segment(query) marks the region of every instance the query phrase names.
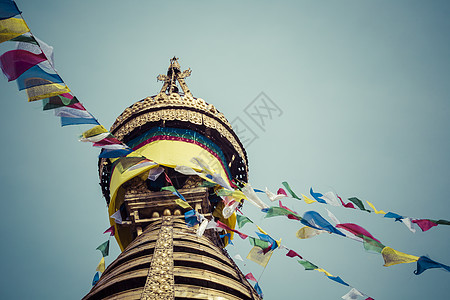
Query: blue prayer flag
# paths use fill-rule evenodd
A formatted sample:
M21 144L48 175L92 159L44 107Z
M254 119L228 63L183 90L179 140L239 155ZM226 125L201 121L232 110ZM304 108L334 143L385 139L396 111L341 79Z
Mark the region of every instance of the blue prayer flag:
M21 12L16 5L14 1L8 0L0 0L0 20L7 19L12 17L21 13Z

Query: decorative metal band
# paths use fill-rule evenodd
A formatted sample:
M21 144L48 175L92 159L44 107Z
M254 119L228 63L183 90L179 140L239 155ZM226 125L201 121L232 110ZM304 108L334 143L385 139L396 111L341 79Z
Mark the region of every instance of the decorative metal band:
M240 143L232 133L232 129L231 125L222 113L218 112L212 104L207 104L203 99L199 98L195 99L189 96L181 96L174 92L170 96L162 93L152 97L148 97L128 108L117 118L110 130L120 140L135 129L150 122L156 122L162 120L170 121L175 120L189 122L198 125L204 125L209 128L214 129L227 139L247 165L246 155ZM138 113L150 109L152 110L141 114L126 122L129 118ZM202 111L201 112L190 110L185 108L191 108ZM221 121L217 121L216 118Z
M140 299L149 300L170 299L174 299L175 295L174 291L173 256L173 220L171 216L165 216L160 229L154 252L153 257L144 288Z

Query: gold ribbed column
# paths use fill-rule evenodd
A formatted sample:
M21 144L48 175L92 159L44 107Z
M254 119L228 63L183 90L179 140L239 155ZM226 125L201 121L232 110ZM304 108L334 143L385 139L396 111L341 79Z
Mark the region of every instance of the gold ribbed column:
M164 216L162 222L162 223L156 243L152 261L141 297L142 300L174 299L174 280L173 267L174 269L173 260L173 218L170 216Z

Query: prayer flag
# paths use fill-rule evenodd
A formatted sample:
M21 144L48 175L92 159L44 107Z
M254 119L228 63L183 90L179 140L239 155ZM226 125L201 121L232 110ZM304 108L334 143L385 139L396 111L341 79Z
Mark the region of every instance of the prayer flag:
M250 251L247 257L247 259L248 259L264 267L266 267L273 253L273 251L271 251L268 253L264 254L262 249L260 247L256 246L254 246Z
M385 214L384 217L387 218L394 218L396 222L397 221L402 221L400 220L404 218L404 217L395 213L391 212L389 212Z
M341 297L342 299L347 300L354 300L359 298L357 297L364 297L364 295L356 289L354 288L352 288L348 293Z
M298 230L296 234L297 238L301 239L305 239L313 237L327 231L321 230L320 230L307 226L304 227Z
M16 80L20 76L26 71L40 63L47 60L45 54L41 52L42 53L37 54L24 50L19 49L17 50L11 50L6 52L0 56L0 66L3 72L8 79L8 81Z
M314 270L316 270L316 271L324 273L325 275L329 277L333 277L334 276L327 271L321 268L318 268Z
M96 272L93 279L92 283L92 287L93 286L98 282L100 278L99 274L101 273L97 272Z
M122 224L122 219L120 210L117 211L109 217L113 219L114 219L114 220L116 224Z
M349 202L346 204L345 204L340 196L336 194L336 195L340 201L341 203L344 207L349 208L355 209L355 208L353 204Z
M367 236L362 235L363 242L364 250L378 253L381 253L385 246L382 243L375 240Z
M249 273L245 275L245 278L249 280L251 280L257 282L256 278L254 276L252 273Z
M192 209L192 208L189 203L178 198L177 198L173 200L177 203L176 204L185 209L189 208Z
M0 3L0 20L7 19L12 17L21 13L16 5L14 1L8 0L1 0Z
M417 261L419 257L400 252L389 247L384 247L381 253L385 262L384 266L389 266L397 264L405 263L409 263Z
M287 193L286 192L283 188L279 188L277 192L277 195L285 195L287 198Z
M110 227L106 230L105 231L103 234L107 233L108 231L110 234L110 236L114 236L115 234L115 228L116 227L112 226Z
M334 206L340 206L340 204L337 198L333 192L326 192L322 197L323 201L324 199L326 203L331 205Z
M354 234L354 235L359 236L359 235L368 237L380 243L381 243L379 240L374 237L366 230L360 226L356 224L352 223L344 223L336 225L336 227L341 228Z
M366 200L367 204L373 209L376 214L385 214L387 213L382 210L377 210L374 205L370 202Z
M96 271L102 272L102 274L105 270L105 259L103 256L102 258L98 265L96 269Z
M70 92L70 90L66 85L62 85L57 83L48 83L50 84L41 85L28 88L26 90L29 102L35 101ZM93 120L93 118L90 114L90 118L92 118Z
M325 204L327 203L323 198L322 200L323 194L314 192L311 186L310 191L310 193L313 198L317 201L321 203Z
M108 256L109 254L109 240L103 243L95 249L98 250L102 253L103 257Z
M278 216L282 216L286 215L287 216L291 215L294 216L294 219L301 220L302 218L292 211L285 208L279 207L269 207L266 213L265 218L268 218Z
M204 232L205 231L207 226L209 222L208 219L205 218L201 223L196 232L196 235L199 237L203 236Z
M264 235L268 235L262 228L257 225L256 226L260 232L264 234Z
M301 200L295 193L291 188L287 182L285 181L286 182L282 182L283 186L286 188L293 198L300 200Z
M347 199L349 200L355 204L359 209L370 213L372 211L365 209L363 202L359 199L355 197L352 197Z
M318 269L318 266L317 266L306 260L298 260L298 264L299 262L305 269L306 270L313 270Z
M345 236L344 234L333 226L318 213L314 211L309 211L304 213L303 218L301 221L303 224L319 230L325 230L331 233L334 233L340 235Z
M244 261L242 257L238 254L237 254L232 258L238 259L236 260Z
M129 148L125 149L116 149L118 150L110 149L102 149L102 151L99 156L99 158L111 158L124 157L133 152L133 150Z
M285 255L292 258L296 256L300 258L301 259L303 259L299 254L292 250L288 250L290 251Z
M302 193L302 197L305 202L305 203L310 204L311 204L313 203L318 201L314 200L313 200L309 198L303 194Z
M450 221L439 219L441 220L434 221L436 220L429 220L432 221L439 225L450 225Z
M29 34L31 33L25 33L21 35L14 38L10 39L10 41L22 42L31 44L38 45L38 43L34 37Z
M30 31L27 25L23 19L19 18L10 18L6 19L0 20L0 43L4 42Z
M257 282L254 287L256 291L261 298L263 298L263 293L260 287L258 282Z
M270 250L275 250L278 246L278 242L267 234L263 234L258 232L256 232L259 238L264 241L268 242L270 245Z
M269 242L261 240L253 237L249 237L249 241L252 246L256 246L262 249L267 249L269 246L270 245Z
M98 125L84 132L82 135L83 138L89 138L100 135L100 134L109 133L109 131L102 125Z
M237 233L242 239L245 239L249 236L247 235L242 233L236 230L229 227L225 224L218 220L217 223L216 221L218 227L225 229L225 230Z
M339 276L326 276L330 279L343 285L348 286L350 285L348 284L342 280Z
M200 223L197 216L197 212L196 211L192 209L193 210L187 211L184 215L185 217L185 221L187 226L190 227L194 226Z
M275 194L268 190L267 186L265 189L265 192L270 201L274 202L275 201L279 200L287 196L283 194Z
M408 217L405 218L401 220L404 225L412 232L415 233L416 231L416 229L414 227L414 223L412 223L412 219Z
M239 228L242 228L245 224L251 222L249 223L253 223L253 221L251 221L248 217L244 216L243 216L236 214L237 221Z
M49 98L43 99L42 100L43 106L43 110L48 110L66 106L72 105L79 102L76 97L71 96L73 95L67 94L61 94L59 95L53 96Z
M420 227L423 232L428 230L437 225L436 223L428 219L412 219L411 222L416 224Z
M432 268L442 268L450 272L450 266L445 265L432 260L429 258L425 256L421 256L417 261L417 270L414 271L414 274L418 275L425 271L426 270Z
M159 166L160 167L153 168L149 170L148 180L154 181L164 172L164 168ZM184 197L177 191L175 191L175 195L180 196L178 197L182 199L185 201Z
M269 208L269 206L264 203L256 194L249 183L247 183L242 189L242 191L246 197L248 201L260 209Z
M55 73L50 73L42 69L39 65L35 65L23 73L18 77L16 81L18 85L18 89L21 90L29 88L36 86L43 85L51 83L63 83L63 81L59 75Z
M334 225L339 224L340 224L340 222L333 213L331 213L326 207L325 210L327 211L328 217L336 224Z

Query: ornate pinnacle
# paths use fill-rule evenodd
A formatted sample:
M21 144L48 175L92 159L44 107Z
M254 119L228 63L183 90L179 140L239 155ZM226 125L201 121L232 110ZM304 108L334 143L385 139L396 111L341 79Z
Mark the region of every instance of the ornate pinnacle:
M192 95L184 80L184 78L188 77L192 74L190 68L182 72L177 58L174 56L170 61L170 65L167 72L167 75L160 74L157 78L158 81L165 81L161 89L160 93L166 93L170 95L172 93L178 93L178 88L176 84L177 80L185 95L192 97Z

